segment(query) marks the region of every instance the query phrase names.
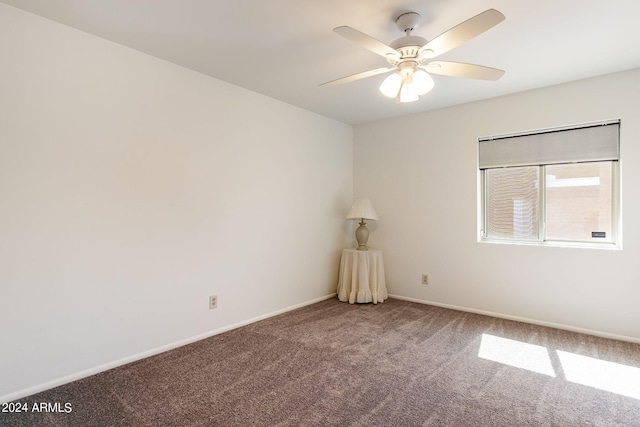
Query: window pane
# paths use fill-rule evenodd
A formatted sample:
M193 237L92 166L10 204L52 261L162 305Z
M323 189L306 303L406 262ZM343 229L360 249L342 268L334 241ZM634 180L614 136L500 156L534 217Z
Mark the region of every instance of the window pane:
M604 242L612 242L612 162L603 162L574 164L552 165L546 167L546 235L548 240L570 240Z
M538 208L539 204L538 189L539 166L532 167L522 167L491 169L485 170L486 190L486 237L493 238L511 238L529 240L538 240Z

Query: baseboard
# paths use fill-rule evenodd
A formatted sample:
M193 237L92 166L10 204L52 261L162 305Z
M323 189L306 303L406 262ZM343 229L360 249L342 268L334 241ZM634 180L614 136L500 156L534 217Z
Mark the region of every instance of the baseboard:
M200 334L143 352L107 363L41 384L23 389L15 392L0 396L0 403L10 402L47 390L84 378L130 363L162 353L177 348L244 326L290 311L325 300L336 297L336 292L328 295L288 307L240 322Z
M423 304L436 306L450 309L478 314L536 325L543 326L600 337L640 344L640 339L636 338L599 331L575 327L567 325L549 322L492 312L465 307L425 300L397 295L389 294L389 297Z

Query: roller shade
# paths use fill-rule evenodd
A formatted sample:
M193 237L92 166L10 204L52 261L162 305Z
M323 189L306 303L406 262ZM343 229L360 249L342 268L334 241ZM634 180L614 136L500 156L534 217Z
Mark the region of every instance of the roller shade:
M523 135L507 136L479 139L479 169L520 166L527 166L597 161L619 160L619 121L614 122L602 123L576 128L547 131Z

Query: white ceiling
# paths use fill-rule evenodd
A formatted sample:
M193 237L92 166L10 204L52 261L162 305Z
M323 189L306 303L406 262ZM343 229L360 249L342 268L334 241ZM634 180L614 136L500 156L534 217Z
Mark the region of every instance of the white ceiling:
M449 106L632 68L640 67L640 1L636 0L424 0L60 0L0 0L5 3L251 90L349 124L357 124ZM507 70L503 78L494 82L435 76L436 88L415 103L398 104L380 94L378 87L384 75L332 87L318 87L320 83L386 65L385 60L333 32L335 26L348 25L387 43L403 35L394 24L395 17L405 11L415 11L422 15L422 23L413 33L429 40L457 24L489 8L494 8L506 15L506 20L467 43L442 55L438 59L473 63Z

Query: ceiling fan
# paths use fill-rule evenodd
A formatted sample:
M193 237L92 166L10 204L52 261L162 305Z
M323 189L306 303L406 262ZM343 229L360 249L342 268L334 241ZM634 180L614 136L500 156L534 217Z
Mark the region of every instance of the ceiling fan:
M444 61L430 61L434 58L456 47L488 30L504 20L504 15L495 9L489 9L448 30L430 41L410 33L420 24L420 14L413 12L403 13L396 20L396 25L406 35L387 45L372 37L348 26L341 26L333 29L336 33L385 58L391 66L370 70L323 83L319 86L328 86L345 83L376 75L396 71L383 81L379 89L388 98L395 98L397 102L412 102L418 100L419 96L427 93L433 88L434 82L430 74L486 80L497 80L504 74L503 70L472 64Z

